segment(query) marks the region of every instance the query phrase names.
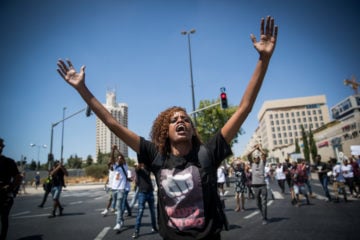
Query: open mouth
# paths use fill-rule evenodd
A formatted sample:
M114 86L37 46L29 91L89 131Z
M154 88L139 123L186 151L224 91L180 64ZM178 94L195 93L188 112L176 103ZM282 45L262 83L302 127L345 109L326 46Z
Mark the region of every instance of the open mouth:
M183 124L179 124L176 128L176 132L184 132L186 129L185 125Z

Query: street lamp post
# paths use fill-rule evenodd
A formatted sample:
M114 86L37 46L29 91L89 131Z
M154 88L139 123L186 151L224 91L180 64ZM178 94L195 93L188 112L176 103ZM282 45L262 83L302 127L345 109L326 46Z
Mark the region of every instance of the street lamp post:
M30 146L31 147L37 147L38 149L37 156L37 160L40 164L41 163L40 160L40 148L47 148L47 145L43 144L44 145L35 144L31 143Z
M54 127L58 125L60 123L64 123L65 121L66 120L73 117L86 110L88 108L84 108L70 115L65 118L65 113L63 113L63 119L55 123L52 123L51 126L50 147L50 151L48 155L48 169L50 170L53 165L54 156L53 155L53 133ZM62 151L63 149L63 135L62 137ZM63 152L61 153L61 157L62 159ZM87 116L90 116L89 112L88 114L87 112ZM66 108L64 107L63 111L65 111Z
M192 107L194 123L195 127L196 127L197 122L196 121L195 104L195 100L194 85L193 80L192 63L191 46L190 38L190 34L194 34L196 32L195 29L191 29L190 31L182 31L181 34L183 35L187 35L188 43L189 56L190 70L191 87L192 95Z
M63 151L64 145L63 147L64 133L64 127L65 113L66 107L64 107L63 110L63 114L62 129L62 133L61 148L61 155L60 160L62 164L63 162Z

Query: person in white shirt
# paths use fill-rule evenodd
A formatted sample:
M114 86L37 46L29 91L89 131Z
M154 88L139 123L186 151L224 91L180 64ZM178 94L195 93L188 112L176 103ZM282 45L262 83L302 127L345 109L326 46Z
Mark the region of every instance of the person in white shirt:
M108 167L108 178L105 185L105 190L106 192L109 196L106 208L101 213L104 217L108 214L110 207L112 208L111 211L115 213L116 199L113 199L112 189L112 185L115 173L113 167L113 163L109 162Z
M226 195L225 189L224 188L224 184L226 180L225 171L226 171L224 166L222 164L217 170L217 184L220 196L222 196Z
M352 165L349 164L348 159L344 159L343 162L343 164L341 168L345 179L345 183L349 188L350 194L354 197L356 198L358 194L356 191L356 189L354 187L354 174Z
M127 173L128 167L127 167L125 159L121 152L119 152L116 145L114 145L112 149L111 158L115 160L115 151L118 151L118 156L113 166L114 172L115 172L112 184L112 187L113 199L116 199L116 208L117 212L116 223L115 227L113 229L117 231L120 231L124 223L124 217L123 219L124 210L123 206L125 206L126 192L125 190L127 181Z
M333 187L335 197L334 202L337 203L339 202L339 192L340 190L344 197L344 201L347 202L347 199L345 187L345 179L342 170L342 166L340 163L336 163L336 158L335 160L334 158L333 163L334 164L332 174L334 178Z
M285 190L285 186L286 176L283 170L283 164L279 163L278 162L277 167L275 171L275 177L277 181L278 185L280 188L282 193L284 194Z

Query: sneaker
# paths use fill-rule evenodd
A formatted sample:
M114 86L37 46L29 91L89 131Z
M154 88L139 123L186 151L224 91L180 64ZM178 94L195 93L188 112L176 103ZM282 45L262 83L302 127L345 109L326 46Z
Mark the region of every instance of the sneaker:
M106 216L108 212L108 209L106 209L100 213L103 215Z
M111 208L111 212L113 213L117 210L115 208ZM105 211L105 210L104 209L104 211Z
M226 196L228 193L228 191L225 191L223 195L224 196Z
M151 231L153 233L159 232L157 231L159 230L155 227L153 227Z
M121 228L121 226L118 222L113 229L114 230L120 230Z
M139 237L139 233L138 232L134 232L132 236L133 239L135 239Z
M43 208L43 205L38 205L39 208Z
M263 225L267 225L268 223L268 222L265 218L262 222Z

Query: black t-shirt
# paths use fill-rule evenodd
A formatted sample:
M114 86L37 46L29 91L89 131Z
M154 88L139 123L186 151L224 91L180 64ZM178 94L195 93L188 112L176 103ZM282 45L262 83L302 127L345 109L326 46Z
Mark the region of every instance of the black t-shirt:
M150 175L151 173L149 170L144 167L145 168L140 168L135 170L136 176L136 182L140 193L141 192L149 192L153 191L153 187Z
M3 186L11 184L15 177L19 174L20 174L16 164L14 160L5 156L1 155L0 158L0 186Z
M154 144L141 137L140 150L140 161L146 165L151 167L154 173L158 187L159 232L162 237L166 239L207 239L215 233L221 232L222 225L219 222L219 218L216 212L216 203L210 192L206 182L202 182L201 171L200 165L198 159L198 154L194 148L188 155L181 157L170 155L163 159L163 165L159 168L154 168L154 159L159 159L157 158L158 153ZM208 152L209 156L209 161L213 160L213 167L215 172L225 158L232 154L230 146L218 132L208 143L204 145Z

